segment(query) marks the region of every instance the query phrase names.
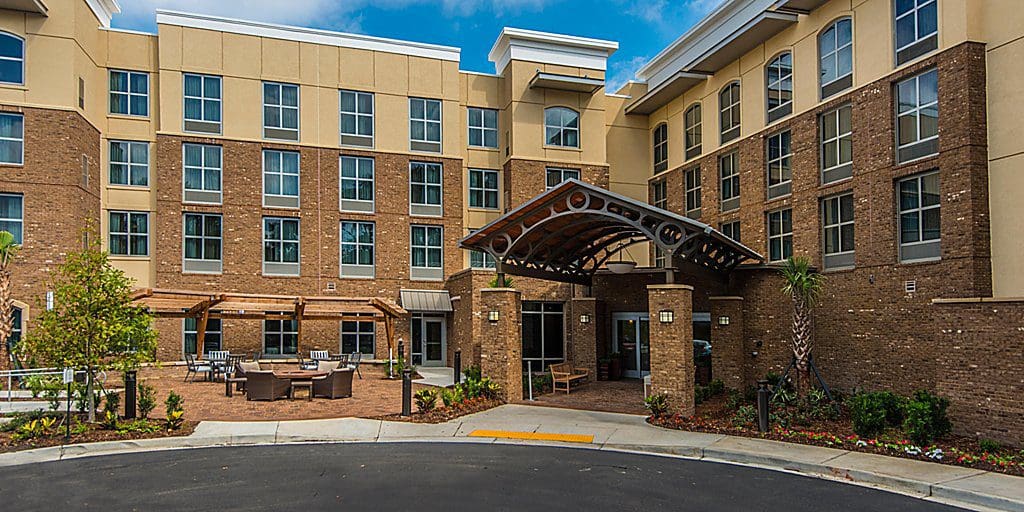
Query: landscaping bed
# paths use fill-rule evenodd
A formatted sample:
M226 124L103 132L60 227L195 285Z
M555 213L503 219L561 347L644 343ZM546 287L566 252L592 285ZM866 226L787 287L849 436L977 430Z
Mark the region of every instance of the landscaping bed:
M188 436L193 432L198 422L185 420L177 429L168 429L164 420L151 419L147 420L122 420L117 429L108 429L100 423L85 423L84 416L77 413L72 414L71 438L65 443L64 415L60 413L43 415L35 415L33 421L42 421L41 418L53 418L53 424L46 428L39 427L39 431L30 437L22 437L16 425L23 424L21 419L16 419L10 423L0 425L0 453L4 453L67 444L75 444L108 441L116 441L171 437Z
M505 404L501 399L481 397L477 397L447 406L426 411L417 411L406 417L399 414L392 414L373 418L388 421L420 423L443 423L456 418L484 411Z

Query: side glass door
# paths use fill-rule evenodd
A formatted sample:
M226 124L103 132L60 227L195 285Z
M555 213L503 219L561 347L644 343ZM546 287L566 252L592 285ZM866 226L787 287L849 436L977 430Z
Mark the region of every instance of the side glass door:
M424 359L423 364L426 366L444 366L444 318L424 318L424 338L423 342L424 354Z

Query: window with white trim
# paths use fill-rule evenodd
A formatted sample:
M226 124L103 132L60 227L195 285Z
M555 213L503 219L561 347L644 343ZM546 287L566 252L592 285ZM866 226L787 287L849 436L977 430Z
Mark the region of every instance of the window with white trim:
M937 259L941 257L941 205L940 176L938 170L900 180L898 184L898 191L900 260L904 262Z
M442 167L441 163L423 162L410 162L410 215L441 216L443 211L442 206L443 191L442 186Z
M183 271L195 273L220 273L222 269L222 244L223 240L222 221L222 216L218 214L184 213L183 240Z
M473 208L498 209L498 193L499 189L498 182L498 173L496 170L476 169L469 169L469 207Z
M822 171L821 180L823 184L838 181L852 176L852 154L853 150L852 129L852 106L846 105L822 114L820 121L821 167Z
M730 211L739 207L740 189L739 164L739 156L737 151L734 151L719 157L720 198L721 204L721 211Z
M264 138L294 141L299 140L299 89L298 85L269 82L263 82L263 130Z
M472 250L470 253L470 266L474 269L496 269L496 262L492 255L485 252L477 250Z
M564 107L551 107L544 110L545 141L544 144L549 146L577 148L580 146L579 135L580 137L579 113L574 110Z
M894 0L896 63L898 65L911 61L936 49L938 45L938 34L937 0Z
M24 85L24 50L25 48L23 39L12 34L0 32L0 82L4 83L13 84Z
M109 110L111 114L148 117L149 105L149 73L139 72L112 70L109 73Z
M207 318L202 354L207 354L213 351L220 351L222 347L222 320L218 318ZM183 327L184 353L198 355L196 351L198 342L198 319L193 317L183 319Z
M24 208L24 199L22 195L18 194L0 194L0 231L7 231L13 235L15 243L19 244L23 244Z
M729 84L719 93L720 125L721 143L724 144L737 138L740 134L740 83L737 81Z
M341 277L370 278L374 277L375 259L375 226L374 222L341 221L340 232L340 247Z
M546 169L546 189L549 190L570 179L580 180L580 170L576 169L554 168L550 167Z
M818 36L820 94L823 99L831 96L852 86L852 62L853 54L852 31L852 18L843 18L834 22Z
M702 198L701 197L702 188L701 179L701 171L700 167L696 167L686 171L684 180L685 196L686 203L685 208L687 216L694 219L699 219L701 215Z
M22 114L6 113L0 114L0 164L5 164L22 165L24 161L24 119Z
M183 75L184 85L183 97L184 101L184 131L211 133L221 133L222 93L221 88L222 78L217 76L186 73Z
M900 82L896 85L897 107L897 160L902 163L938 153L939 106L938 101L938 71L933 69Z
M184 190L183 202L190 202L216 204L220 204L222 199L221 181L222 171L222 146L185 143L183 147L184 170L183 174Z
M822 202L822 219L824 243L824 256L823 260L825 268L844 268L854 266L854 204L852 192L826 198Z
M300 275L300 229L299 218L263 217L263 274L268 275Z
M720 231L725 235L733 240L737 242L741 242L741 236L740 221L738 220L728 222L724 222L720 224Z
M791 161L792 157L791 146L791 132L787 130L768 137L766 141L767 151L767 178L768 188L767 195L769 199L785 195L791 193Z
M768 231L769 233L768 242L769 262L775 262L784 261L792 256L793 252L792 209L788 209L779 210L768 213Z
M132 141L113 141L109 142L109 181L111 185L137 186L142 187L148 186L149 157L149 143Z
M275 355L293 355L297 354L298 331L298 321L293 319L268 319L264 321L264 354ZM282 315L287 313L276 313Z
M685 159L690 159L700 155L702 151L702 110L700 102L688 107L684 114Z
M771 61L766 68L766 76L767 118L768 122L772 122L792 113L793 89L793 76L792 53L784 52Z
M374 147L374 93L346 90L340 90L340 123L341 145L346 145L366 147Z
M657 126L653 132L653 151L654 173L656 174L667 170L668 164L668 127L667 123L662 123Z
M470 147L498 148L498 110L472 107L468 107L468 142Z
M442 104L441 100L418 98L409 98L410 118L410 150L440 153L442 149Z
M149 212L109 211L109 251L110 255L134 256L149 256Z
M340 210L369 213L374 211L374 200L375 196L374 185L375 160L371 158L348 156L341 156L339 161L340 171Z
M419 279L439 280L443 278L443 227L434 225L412 225L410 229L411 235L411 279Z
M342 321L341 330L341 353L348 354L358 353L372 357L375 352L375 323L371 317L366 321Z
M289 208L299 208L300 171L300 153L293 151L285 151L265 149L263 153L263 203L266 207Z

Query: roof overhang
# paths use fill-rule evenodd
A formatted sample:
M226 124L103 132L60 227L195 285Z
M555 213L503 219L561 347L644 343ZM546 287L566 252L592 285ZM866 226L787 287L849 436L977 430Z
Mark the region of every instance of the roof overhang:
M775 5L774 9L800 14L807 14L828 2L828 0L779 0Z
M777 34L797 20L797 14L777 12L763 12L714 46L692 62L688 67L689 71L712 73L741 57L771 37Z
M695 73L680 71L658 86L645 94L628 105L625 109L625 114L640 114L649 115L665 105L699 83L707 80L709 75L704 73Z
M529 88L539 88L559 90L591 94L595 92L605 85L604 79L599 79L558 74L538 71L529 84Z
M408 311L425 312L445 313L453 311L450 294L447 290L423 290L401 289L400 292L401 306Z
M116 0L86 0L86 2L99 20L102 26L108 29L111 25L111 20L114 15L120 13L121 11L120 7Z
M568 35L505 27L498 37L488 55L488 59L495 64L496 73L501 74L511 60L525 61L605 71L607 67L607 60L618 48L618 42Z
M48 15L48 8L42 0L2 0L0 3L0 8L24 12L46 16Z

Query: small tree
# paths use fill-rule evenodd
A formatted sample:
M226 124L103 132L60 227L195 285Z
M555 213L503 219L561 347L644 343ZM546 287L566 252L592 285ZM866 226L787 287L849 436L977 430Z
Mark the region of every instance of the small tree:
M810 386L810 373L809 360L813 349L812 328L812 311L817 302L824 285L824 276L812 270L809 261L804 257L790 258L784 262L781 272L784 280L782 292L792 298L793 306L792 349L796 361L797 375L797 392L803 395Z
M113 267L108 260L108 255L95 242L82 252L71 252L51 276L50 287L54 295L54 309L42 308L35 327L25 341L21 350L51 366L85 368L87 372L87 396L93 396L95 372L108 370L126 371L137 369L142 362L153 360L156 347L156 333L151 329L152 317L146 309L131 302L132 281L120 270ZM96 403L88 400L89 422L95 422Z
M11 296L12 287L10 266L20 247L11 233L7 231L0 231L0 349L7 349L7 358L11 349L10 338L13 332L13 304Z

